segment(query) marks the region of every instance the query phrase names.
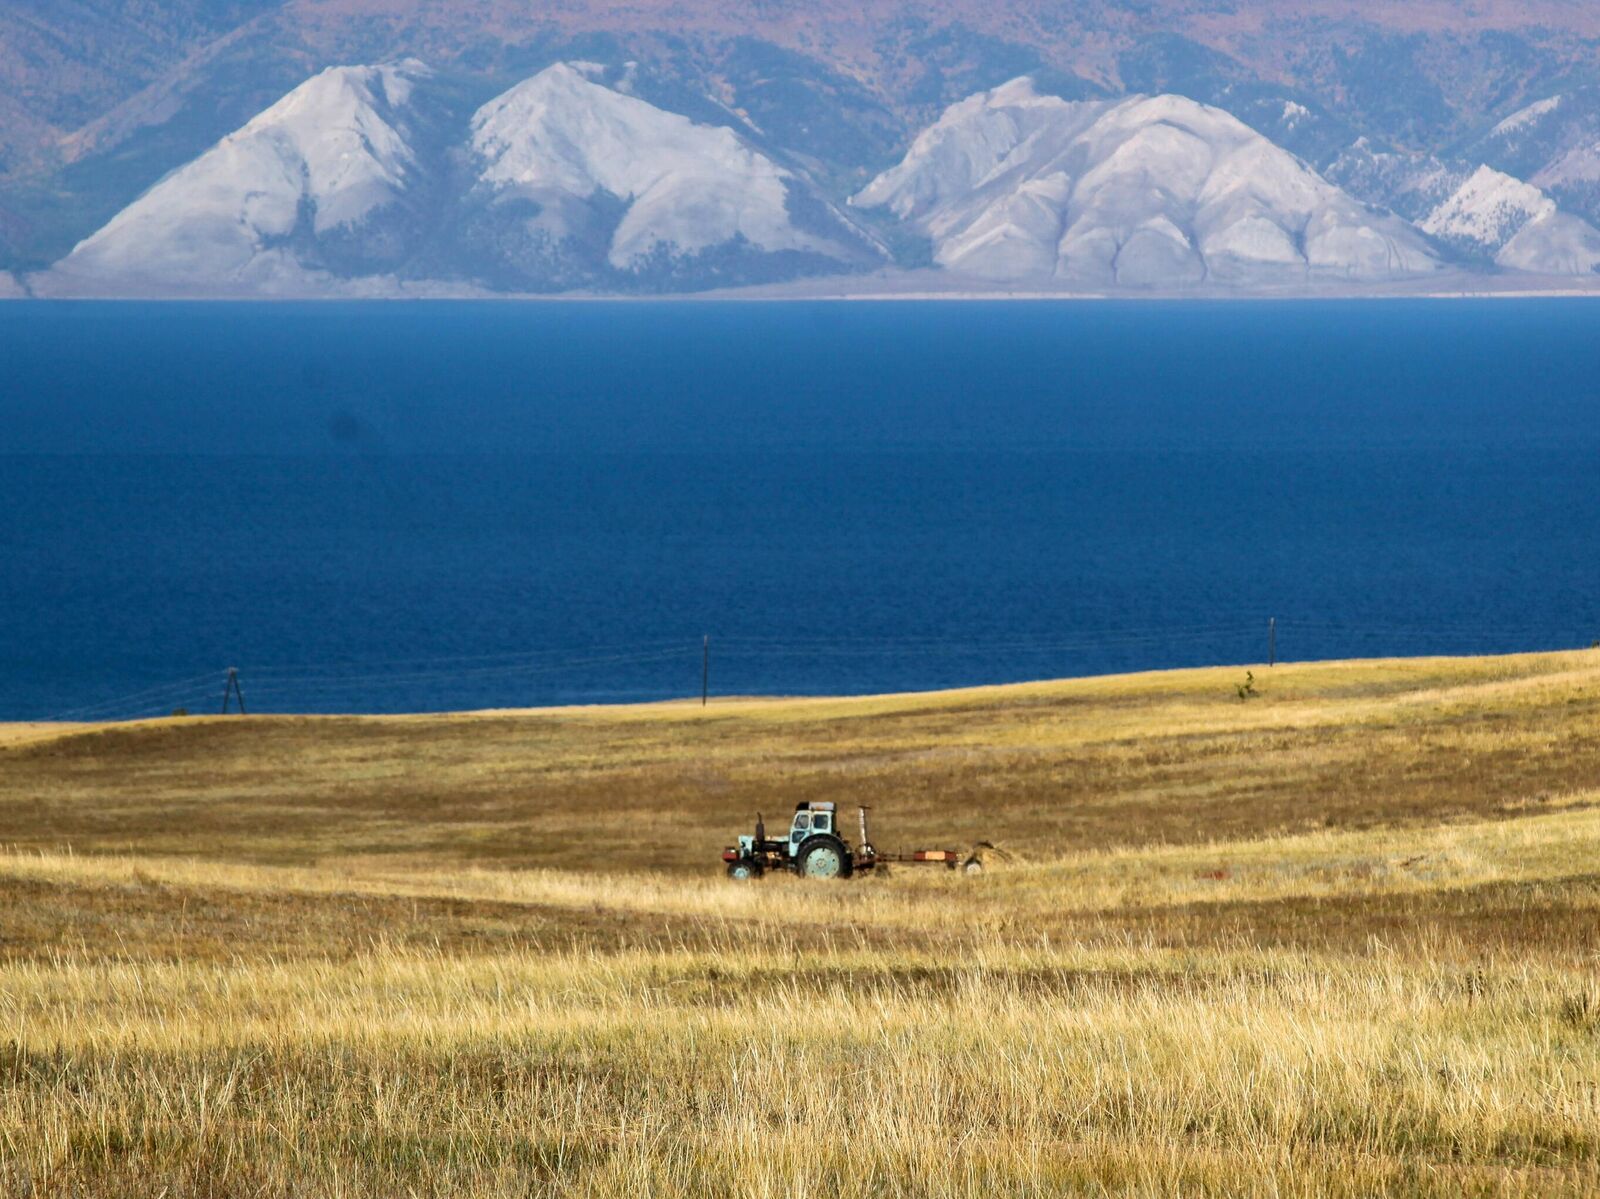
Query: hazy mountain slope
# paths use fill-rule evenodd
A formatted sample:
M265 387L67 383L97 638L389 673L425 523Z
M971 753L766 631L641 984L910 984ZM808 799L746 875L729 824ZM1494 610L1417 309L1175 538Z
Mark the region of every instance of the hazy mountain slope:
M142 0L135 4L111 0L9 0L0 7L0 140L0 175L16 173L57 155L57 139L89 123L163 75L182 68L185 58L200 46L282 6L282 0Z
M1560 212L1548 212L1526 223L1498 252L1495 263L1505 268L1542 274L1585 276L1600 273L1600 230L1578 217Z
M1571 88L1548 96L1515 111L1465 147L1463 152L1531 183L1545 191L1565 209L1586 216L1591 222L1600 220L1600 85Z
M1328 167L1328 177L1364 201L1390 207L1466 261L1543 274L1591 274L1592 252L1600 233L1578 215L1562 210L1553 196L1531 182L1482 163L1474 167L1459 160L1449 162L1432 155L1377 149L1364 137L1345 149ZM1560 106L1555 101L1535 105L1498 124L1491 134L1468 145L1466 151L1499 151L1502 162L1520 133Z
M1231 87L1212 97L1172 89L1230 112L1256 131L1321 171L1360 135L1344 120L1330 114L1325 106L1302 94L1290 96L1279 89Z
M935 261L951 269L999 279L1052 279L1079 284L1172 286L1209 282L1249 286L1328 278L1374 280L1430 271L1437 265L1421 237L1402 221L1368 209L1226 113L1174 95L1101 102L1071 102L1038 94L1030 80L1020 79L954 105L915 141L903 161L876 179L853 200L862 207L883 207L924 230L933 241Z
M1600 216L1600 135L1594 141L1570 147L1532 175L1533 182L1563 197L1566 202L1587 212Z
M1387 208L1409 221L1418 222L1429 216L1456 191L1470 174L1469 170L1427 154L1409 153L1376 147L1367 137L1360 137L1335 156L1322 170L1324 177L1362 202Z
M1568 89L1542 97L1513 111L1467 144L1461 152L1481 159L1496 168L1519 177L1529 178L1572 150L1591 145L1600 137L1600 87L1587 86Z
M295 283L338 262L353 260L372 267L404 256L404 202L419 170L410 112L415 89L428 73L417 63L396 66L331 68L311 79L189 165L173 173L74 250L59 270L80 277L187 285L208 284L269 286Z
M492 55L496 46L599 34L626 42L642 33L669 33L690 57L721 75L719 47L742 38L758 39L839 69L888 99L910 126L921 126L943 105L1021 74L1077 76L1114 94L1175 92L1231 108L1220 93L1231 86L1247 101L1258 84L1301 102L1313 101L1354 128L1408 147L1432 150L1469 131L1546 80L1592 64L1600 17L1585 0L1498 0L1466 6L1450 0L1193 0L1074 0L1070 3L961 0L812 0L734 5L707 0L588 0L552 5L533 0L484 0L462 9L421 0L294 0L288 12L298 27L332 38L359 12L369 40L380 32L406 38L386 53L420 53L443 64L463 54ZM355 54L358 48L344 43L333 52Z

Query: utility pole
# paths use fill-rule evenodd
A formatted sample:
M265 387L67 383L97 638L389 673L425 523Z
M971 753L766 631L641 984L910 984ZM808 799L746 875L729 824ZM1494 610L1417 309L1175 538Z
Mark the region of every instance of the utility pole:
M231 700L236 696L240 715L246 715L245 703L239 682L237 667L228 667L222 710L223 715L228 714Z
M708 706L709 684L709 635L705 635L703 639L702 699L702 707Z
M1269 620L1269 667L1275 666L1276 650L1276 618L1272 616Z

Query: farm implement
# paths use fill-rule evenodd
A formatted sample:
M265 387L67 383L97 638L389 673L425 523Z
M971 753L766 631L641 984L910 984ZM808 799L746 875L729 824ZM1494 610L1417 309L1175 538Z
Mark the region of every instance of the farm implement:
M801 802L796 808L787 836L768 839L764 821L758 812L754 835L741 835L736 845L725 848L722 855L729 877L738 880L756 879L771 871L785 871L809 878L845 878L873 871L885 873L890 864L941 866L973 875L984 869L980 847L968 852L951 849L920 849L903 853L880 852L870 840L867 806L858 807L859 838L852 844L840 827L834 802Z

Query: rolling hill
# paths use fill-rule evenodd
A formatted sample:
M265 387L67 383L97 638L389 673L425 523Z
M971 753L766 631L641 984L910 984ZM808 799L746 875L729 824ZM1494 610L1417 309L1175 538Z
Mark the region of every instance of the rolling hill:
M1237 667L922 695L385 718L234 717L0 731L0 1017L10 1032L0 1063L0 1188L102 1197L165 1187L169 1193L731 1195L783 1190L797 1177L846 1197L1069 1193L1386 1196L1592 1192L1600 1180L1596 850L1600 845L1600 662L1589 651L1497 658L1261 666L1254 700L1236 697ZM729 881L717 852L754 817L819 797L871 805L883 845L995 843L982 876L914 869L852 882Z

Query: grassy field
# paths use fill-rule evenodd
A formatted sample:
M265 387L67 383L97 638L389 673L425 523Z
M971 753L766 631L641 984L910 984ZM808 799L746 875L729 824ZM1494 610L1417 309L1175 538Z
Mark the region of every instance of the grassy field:
M863 700L768 700L407 718L212 718L105 727L0 726L0 1194L86 1196L794 1196L1582 1194L1600 1191L1600 650L1498 659L1387 661L1256 668L1253 698L1234 667ZM760 809L774 825L807 798L870 803L881 847L996 845L980 878L911 869L843 883L728 882L717 855Z

